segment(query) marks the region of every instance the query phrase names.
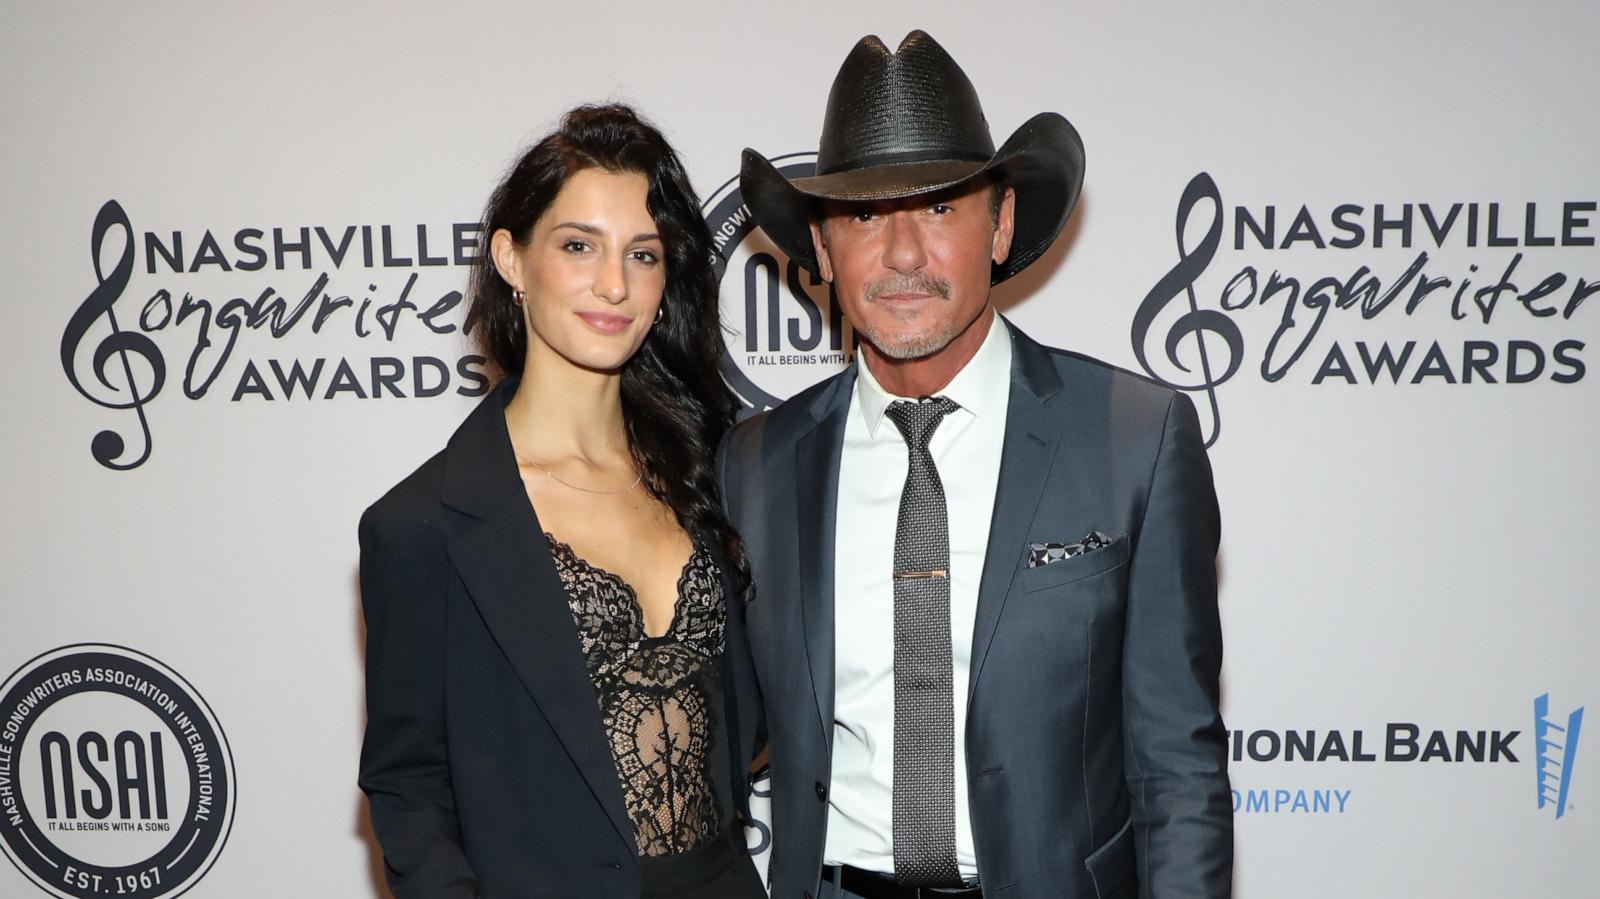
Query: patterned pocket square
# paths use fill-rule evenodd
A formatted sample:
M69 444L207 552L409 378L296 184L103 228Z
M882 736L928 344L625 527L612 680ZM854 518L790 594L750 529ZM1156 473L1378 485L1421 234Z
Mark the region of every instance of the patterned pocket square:
M1078 542L1069 544L1055 543L1029 543L1028 568L1036 568L1096 550L1110 544L1112 540L1099 531L1092 531Z

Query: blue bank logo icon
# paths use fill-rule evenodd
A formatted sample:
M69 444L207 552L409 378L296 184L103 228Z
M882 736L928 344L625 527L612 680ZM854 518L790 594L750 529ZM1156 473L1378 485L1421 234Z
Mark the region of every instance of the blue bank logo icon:
M1550 713L1549 693L1534 698L1535 766L1538 790L1538 807L1540 811L1553 805L1555 818L1559 820L1566 814L1584 708L1580 707L1568 713L1564 719Z

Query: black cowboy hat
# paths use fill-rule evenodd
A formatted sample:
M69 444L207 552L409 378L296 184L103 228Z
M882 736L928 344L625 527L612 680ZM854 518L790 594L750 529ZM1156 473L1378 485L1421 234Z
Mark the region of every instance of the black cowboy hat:
M814 203L820 200L865 201L895 199L952 188L992 172L1016 190L1014 236L1009 256L991 273L995 284L1016 274L1041 255L1061 232L1077 199L1083 179L1084 149L1076 129L1058 113L1040 113L1027 121L996 151L975 90L968 78L947 52L924 31L910 32L892 54L876 35L859 40L840 68L829 94L814 176L789 180L754 149L743 150L740 181L742 196L769 239L813 274L819 270L808 226Z

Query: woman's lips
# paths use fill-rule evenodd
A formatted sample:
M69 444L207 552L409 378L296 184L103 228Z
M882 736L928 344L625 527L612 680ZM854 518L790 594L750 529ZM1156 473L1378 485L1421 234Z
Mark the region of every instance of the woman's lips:
M631 317L612 313L598 312L578 312L577 316L592 328L604 334L613 335L623 332L632 321Z

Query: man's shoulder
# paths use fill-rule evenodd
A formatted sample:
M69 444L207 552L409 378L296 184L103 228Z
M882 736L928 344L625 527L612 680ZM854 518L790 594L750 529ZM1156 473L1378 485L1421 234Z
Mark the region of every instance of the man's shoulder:
M1118 408L1125 412L1144 412L1158 416L1157 421L1164 420L1173 402L1187 402L1181 392L1148 376L1126 369L1085 353L1043 344L1016 329L1020 342L1025 341L1029 348L1047 361L1062 381L1064 395L1077 401Z
M830 401L849 398L837 396L836 391L847 390L852 381L853 369L847 369L812 385L773 408L754 414L738 423L728 436L728 450L730 457L745 458L761 449L792 444L800 435L817 426L817 409L829 406Z

